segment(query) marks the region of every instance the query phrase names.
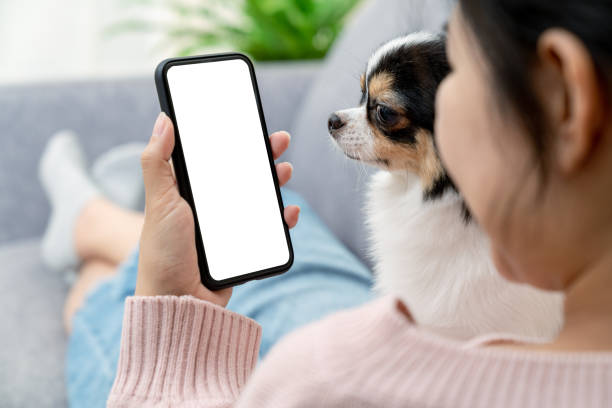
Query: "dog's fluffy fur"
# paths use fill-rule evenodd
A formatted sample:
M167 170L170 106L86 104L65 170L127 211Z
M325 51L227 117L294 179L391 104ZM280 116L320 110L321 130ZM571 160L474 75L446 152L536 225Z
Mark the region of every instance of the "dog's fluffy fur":
M378 49L369 60L361 84L363 94L360 106L334 113L330 117L328 127L335 142L348 157L381 168L369 184L366 212L375 267L376 290L385 294L395 294L405 302L418 323L449 336L466 339L479 334L503 332L545 340L553 339L561 328L563 300L561 293L548 292L506 281L498 274L490 257L488 240L471 216L460 195L444 169L437 153L433 134L435 93L440 82L448 72L444 36L419 32L390 41Z

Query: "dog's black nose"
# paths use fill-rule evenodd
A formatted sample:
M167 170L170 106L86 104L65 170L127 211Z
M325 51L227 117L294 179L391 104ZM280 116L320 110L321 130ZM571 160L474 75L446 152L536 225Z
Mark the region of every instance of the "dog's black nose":
M329 117L328 124L328 129L330 133L343 127L345 124L339 116L335 113L334 113Z

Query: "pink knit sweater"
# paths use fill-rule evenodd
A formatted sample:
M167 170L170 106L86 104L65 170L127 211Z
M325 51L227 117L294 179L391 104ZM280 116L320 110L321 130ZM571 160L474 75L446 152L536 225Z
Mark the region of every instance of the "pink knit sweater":
M126 301L121 348L117 374L108 402L108 407L465 407L556 407L612 407L612 353L539 353L481 346L500 336L483 337L466 343L443 338L421 329L398 310L398 301L391 297L384 297L361 307L341 312L287 335L255 369L261 332L261 328L255 321L207 302L190 297L129 297Z

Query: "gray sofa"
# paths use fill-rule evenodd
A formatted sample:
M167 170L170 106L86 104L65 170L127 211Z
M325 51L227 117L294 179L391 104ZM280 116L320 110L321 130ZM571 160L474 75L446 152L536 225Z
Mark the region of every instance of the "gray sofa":
M65 405L63 362L66 341L61 322L62 304L68 288L62 276L45 269L40 260L39 243L50 211L37 178L38 160L46 141L55 131L66 128L73 129L82 137L89 159L118 144L133 141L146 141L159 108L151 74L151 77L79 82L47 83L0 87L0 132L2 143L0 153L0 282L0 407L52 407ZM269 131L285 129L292 133L292 144L283 158L294 162L294 177L289 186L302 194L346 245L369 265L361 209L363 187L371 170L344 158L331 144L326 129L327 116L335 110L356 105L359 98L358 78L371 52L384 41L404 33L425 29L437 30L445 20L451 0L373 0L362 5L326 60L320 63L277 63L257 64L256 69Z

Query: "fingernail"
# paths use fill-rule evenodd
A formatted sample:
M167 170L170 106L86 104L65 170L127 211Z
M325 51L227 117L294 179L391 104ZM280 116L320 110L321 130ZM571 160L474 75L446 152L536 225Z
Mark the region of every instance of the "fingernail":
M153 140L159 136L164 132L166 124L165 116L166 116L164 112L160 112L160 113L157 118L154 126L151 138Z

